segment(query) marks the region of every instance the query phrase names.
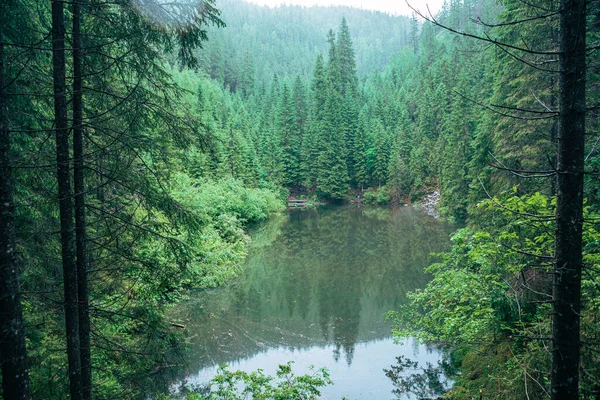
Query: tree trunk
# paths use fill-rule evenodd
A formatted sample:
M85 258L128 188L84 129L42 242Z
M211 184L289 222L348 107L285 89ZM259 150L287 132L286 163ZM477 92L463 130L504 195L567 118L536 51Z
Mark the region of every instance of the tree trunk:
M16 255L16 240L12 178L12 172L10 164L10 142L7 112L7 104L6 83L4 65L4 39L2 31L2 22L0 22L0 362L2 373L2 383L3 399L8 400L30 399L25 338L22 311L19 277Z
M81 14L81 0L76 0L73 4L73 12L72 16L73 30L73 122L74 191L75 211L75 222L78 298L79 330L80 352L83 397L87 400L92 399L92 385L91 362L89 302L88 277L88 256L86 246L87 237L86 231L84 164L83 111L82 86L82 57Z
M80 350L78 304L77 268L75 264L73 210L70 176L68 118L67 114L65 64L65 30L63 4L62 0L52 0L52 38L53 60L54 99L56 140L57 173L60 219L60 226L64 287L64 305L66 329L68 364L71 400L82 400L82 383Z
M585 142L585 129L586 27L586 0L560 0L560 34L559 123L556 227L555 264L553 292L554 297L552 335L553 341L551 383L551 396L553 400L578 398L580 348L580 320L581 298L583 198L583 177Z

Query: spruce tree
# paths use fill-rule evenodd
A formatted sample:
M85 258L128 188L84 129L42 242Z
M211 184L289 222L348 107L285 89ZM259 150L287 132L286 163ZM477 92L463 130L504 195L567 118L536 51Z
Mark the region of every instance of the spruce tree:
M29 376L22 303L21 286L19 277L20 269L17 254L17 235L15 222L14 185L13 177L11 143L8 109L8 88L12 77L8 73L10 66L6 66L5 33L10 22L12 2L0 5L0 187L0 367L2 375L2 394L6 400L26 400L30 399Z
M317 186L318 172L320 169L320 161L322 157L320 154L324 148L325 105L327 100L327 94L325 68L322 55L318 54L313 74L312 87L312 109L310 122L308 126L306 137L302 144L302 163L304 166L304 184L309 190L313 190Z
M362 190L369 182L369 174L367 160L367 136L366 132L367 128L367 114L365 109L360 112L357 129L355 131L355 135L352 142L352 159L353 165L352 170L354 174L353 179L355 185Z
M342 96L350 96L356 98L358 90L358 78L356 68L355 54L349 29L345 17L344 17L339 28L336 45L336 49L338 56L340 72L340 87Z
M346 159L348 174L351 178L354 174L353 169L353 146L352 142L356 133L358 122L358 78L356 68L355 54L349 29L345 18L343 18L337 36L336 49L339 62L340 76L340 87L342 98L342 121L344 133L344 139L348 150Z
M69 138L68 112L67 108L66 87L65 26L64 7L63 3L57 0L52 0L52 47L54 99L54 109L58 197L60 215L60 226L61 250L63 270L64 305L70 391L71 399L77 400L83 399L82 377L80 351L78 301L77 266L75 258L75 237L73 215L72 191L70 171Z
M250 52L246 51L244 54L243 62L241 70L241 77L239 83L240 91L246 96L247 96L254 92L255 78L255 72L254 61Z
M285 82L282 87L277 125L281 139L283 153L284 173L284 184L288 187L297 186L300 182L300 164L299 160L300 140L300 133L297 126L294 114L294 108L291 91Z
M390 191L395 193L396 198L408 196L410 194L413 183L412 171L409 170L411 152L413 147L411 131L412 129L406 108L402 108L395 130L395 134L392 138L392 145L390 155L388 170L388 182ZM398 101L405 101L405 93L402 92L398 97Z
M442 125L441 149L439 175L440 181L441 203L445 214L459 221L464 221L466 217L469 186L468 181L468 167L470 162L469 145L471 138L471 127L469 123L469 117L466 113L467 107L464 99L456 94L453 99L453 106L450 113L445 116Z
M305 86L299 74L294 81L292 103L294 117L295 129L297 137L295 154L297 155L299 175L297 184L303 185L306 181L306 169L303 164L304 156L304 142L306 138L309 115L308 103L307 102Z
M390 138L383 125L379 120L375 119L371 124L374 138L374 152L373 179L375 184L380 187L386 183L388 178L388 174L390 154Z
M339 59L335 43L335 34L330 30L328 40L330 44L329 59L327 68L326 89L327 96L325 106L325 116L324 125L321 137L323 147L319 155L317 176L318 192L322 196L336 200L342 200L346 196L349 189L349 180L347 166L347 153L345 131L343 125L343 117L342 113L343 99L341 89L341 79Z

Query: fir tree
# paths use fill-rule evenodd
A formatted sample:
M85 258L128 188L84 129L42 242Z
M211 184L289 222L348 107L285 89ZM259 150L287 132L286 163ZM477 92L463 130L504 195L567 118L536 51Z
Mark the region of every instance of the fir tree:
M325 121L321 137L323 147L318 159L317 188L320 195L336 200L342 200L346 195L349 188L349 180L347 166L347 153L342 112L343 98L341 92L341 80L339 59L336 49L334 32L330 31L328 35L330 46L326 85L327 95L325 107Z
M369 182L369 174L367 160L367 137L366 133L367 127L367 116L365 110L361 110L359 117L358 125L355 131L355 136L352 142L353 146L352 151L352 158L353 166L352 171L354 172L353 181L362 191Z
M388 178L388 173L390 153L390 139L383 125L379 120L375 119L372 123L372 127L374 140L374 151L375 155L373 169L373 178L375 182L379 187L385 184Z
M300 133L295 118L294 108L292 102L292 96L288 86L285 82L282 87L277 127L280 133L283 153L284 173L285 177L284 182L287 187L292 187L298 185L300 181L300 167L299 162L300 140Z
M358 79L356 69L356 64L352 41L349 29L345 18L343 17L337 37L336 50L338 54L340 73L340 84L342 96L347 96L356 97L358 90Z
M297 137L295 153L297 158L298 167L297 165L299 175L296 184L303 184L306 180L306 169L303 165L304 155L304 142L306 134L309 112L306 96L306 92L304 84L299 74L294 81L292 93L292 99L293 115L295 126L295 132Z
M325 105L327 101L327 93L325 71L324 63L322 55L318 55L316 61L313 75L312 86L312 116L307 131L306 138L302 144L302 157L304 168L304 184L307 188L312 189L317 186L317 182L319 167L319 163L322 158L320 154L324 148Z

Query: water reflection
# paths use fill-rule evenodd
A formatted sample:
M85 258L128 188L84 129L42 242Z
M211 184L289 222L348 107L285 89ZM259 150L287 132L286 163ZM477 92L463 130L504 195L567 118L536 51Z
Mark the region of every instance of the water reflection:
M318 366L328 366L339 390L330 393L338 398L342 387L359 386L351 395L383 385L392 386L382 369L390 366L401 352L401 347L391 343L389 327L383 317L384 313L404 303L406 291L424 286L428 278L422 270L430 262L429 253L445 250L448 240L448 229L442 224L412 209L388 210L364 210L346 207L294 211L273 219L257 228L252 234L253 240L244 276L226 288L193 294L190 300L179 306L172 317L178 322L184 324L189 335L190 349L186 355L187 366L178 379L183 383L201 383L209 378L218 365L225 363L250 369L276 367L279 362L295 360L300 368L304 356ZM376 378L370 377L360 384L365 368L378 365L372 358L386 357L378 371L370 371ZM413 346L410 350L434 362L433 353ZM387 390L383 398L389 398L392 390Z
M441 397L445 393L451 388L451 381L447 379L447 376L455 375L457 372L450 361L442 357L435 364L428 361L417 362L407 356L401 355L396 358L396 364L385 370L386 375L392 382L395 388L393 391L397 398L409 397L411 394L420 399Z

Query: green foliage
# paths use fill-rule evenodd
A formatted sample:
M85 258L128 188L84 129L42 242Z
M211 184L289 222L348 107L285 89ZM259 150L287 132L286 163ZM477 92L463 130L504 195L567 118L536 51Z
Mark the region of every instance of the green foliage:
M434 274L432 282L423 290L416 291L409 295L412 304L400 310L399 314L403 321L416 321L420 315L424 316L418 323L418 327L395 330L395 335L407 336L414 332L423 340L448 342L454 344L485 339L484 335L498 331L499 326L494 326L495 318L492 302L494 297L502 297L508 288L500 284L490 269L489 259L497 257L500 252L496 244L491 241L489 235L480 233L475 235L467 229L458 231L453 237L454 246L451 252L444 255L444 262L432 265L425 271Z
M104 72L87 77L86 85L102 91L86 91L86 110L90 124L87 132L86 165L89 246L91 254L90 296L92 305L94 393L97 398L134 398L158 388L153 374L165 367L165 353L181 345L181 339L165 320L165 311L189 288L215 287L238 275L245 257L248 240L244 230L248 224L263 220L284 206L281 188L271 182L260 182L255 131L250 124L252 116L242 112L231 115L228 110L240 104L208 79L188 71L180 72L163 64L168 57L154 41L152 31L137 32L140 15L131 9L124 15L111 5L100 5L98 17L86 19L86 29L95 33L88 40L89 47L106 41L104 35L118 39L114 45L105 45L103 53L123 59L120 68L112 68L108 59L92 52L88 54L88 66ZM64 348L64 320L62 314L62 296L57 283L61 279L58 237L47 232L58 231L58 215L54 190L54 155L48 135L51 108L39 97L21 96L13 106L22 108L36 118L14 120L14 126L29 126L33 131L27 135L15 135L14 153L30 166L39 163L50 167L20 169L14 173L17 185L19 248L23 264L22 287L31 294L25 304L31 385L38 398L63 398L68 390L66 355L56 349ZM30 75L22 75L19 90L25 94L34 91ZM38 61L37 56L31 59L41 71L49 68L45 55ZM106 27L106 20L113 21L120 29ZM43 87L51 87L51 83L44 81Z
M389 153L390 149L390 139L381 122L379 121L375 121L372 128L372 134L374 138L374 152L375 154L373 168L373 179L378 187L380 187L386 183L388 178Z
M121 264L116 275L111 269L98 272L94 287L94 299L97 303L93 316L95 343L99 350L93 352L94 365L102 366L94 375L95 382L102 382L97 391L99 397L119 398L125 390L135 397L142 391L158 390L151 374L165 362L164 353L180 346L181 340L168 326L164 318L164 312L190 288L216 287L223 284L240 273L248 242L244 229L247 224L263 220L284 207L280 195L270 190L249 188L240 180L229 178L218 181L206 180L198 181L179 171L173 175L170 190L180 209L187 211L177 225L170 224L167 212L138 210L133 214L130 223L141 224L150 221L147 229L152 229L152 234L142 231L135 247L128 254L128 261ZM63 393L67 380L45 384L48 374L57 374L56 365L65 364L65 354L50 350L61 346L62 320L48 314L48 309L40 299L33 298L25 305L27 321L33 325L28 336L32 366L30 370L33 387L46 398L54 398L53 393ZM27 285L44 274L43 270L31 270L26 277ZM119 240L127 244L131 239L129 234L121 234ZM102 254L111 261L115 256L107 252Z
M359 115L357 128L355 131L355 135L352 141L353 146L350 150L350 154L352 159L352 171L354 175L352 178L353 183L357 185L357 187L363 189L369 182L369 167L367 161L367 137L366 112L362 109Z
M248 75L252 76L256 88L269 83L274 75L294 77L298 75L305 77L311 76L315 55L327 52L327 44L323 39L328 29L338 29L343 18L347 20L347 25L351 28L348 32L356 55L356 70L360 76L379 70L386 65L391 57L407 45L408 39L405 34L409 25L409 18L342 6L314 7L303 7L292 5L286 5L266 10L258 5L238 0L220 0L218 6L222 12L222 19L228 26L224 29L209 29L208 34L211 39L199 54L202 70L225 87L230 88L237 92L243 89ZM248 65L253 60L252 68Z
M426 288L409 294L410 303L391 315L396 322L394 333L398 338L415 336L424 341L449 343L458 356L456 360L462 371L449 395L461 398L480 389L500 399L522 398L524 388L529 387L529 398L543 398L548 389L548 375L550 360L546 340L551 334L550 304L546 301L551 297L550 261L554 246L554 214L555 201L539 193L528 196L516 196L516 188L501 198L494 198L480 203L472 221L472 227L459 230L452 238L453 245L451 251L438 255L443 259L426 270L434 276ZM582 338L595 338L600 331L600 326L596 322L598 288L591 272L597 268L598 256L591 250L600 237L594 222L588 222L584 226L585 264L592 269L583 279L584 306L582 312ZM596 370L597 356L591 349L583 351L582 364ZM582 378L582 390L591 392L598 380L589 375ZM596 217L587 207L585 220L594 221Z
M244 224L264 220L271 214L282 209L282 201L274 192L263 189L252 189L245 187L240 180L228 179L215 182L210 181L196 182L184 174L178 174L174 180L174 195L183 207L190 210L196 220L201 221L201 228L197 232L183 229L179 229L178 239L185 245L189 253L189 261L184 264L170 251L169 244L164 244L157 240L146 243L142 249L152 254L154 258L168 265L180 265L182 269L178 275L173 275L171 270L165 270L165 274L160 281L160 285L167 288L172 292L176 287L213 287L221 285L238 274L246 254L245 250L248 239L243 230ZM162 277L156 273L157 268L148 276L155 280ZM155 287L150 293L161 293ZM174 281L169 283L169 279Z
M516 55L449 33L429 23L344 7L306 8L289 6L269 10L235 0L222 0L224 30L213 1L204 1L209 27L162 26L150 13L130 2L101 2L84 11L83 29L86 50L84 64L87 205L94 335L95 395L100 398L136 397L153 384L151 372L162 366L164 353L179 342L164 322L164 309L190 287L215 287L238 274L246 251L245 227L280 209L289 189L336 201L346 199L352 185L365 190L364 203L382 204L440 189L442 215L459 221L469 219L470 227L455 234L453 249L428 271L435 277L429 287L412 295L412 306L402 310L397 332L454 343L458 350L478 349L460 357L464 367L474 373L488 355L495 362L471 382L459 380L454 393L471 393L478 384L506 398L523 398L519 384L525 381L540 394L546 385L544 372L523 378L522 364L546 372L548 361L541 342L527 338L548 335L548 261L553 249L553 182L521 179L503 169L547 170L555 155L556 124L552 118L517 119L482 109L477 103L536 110L557 108L555 75L554 61L531 55ZM51 139L53 114L48 4L33 0L14 0L3 10L7 107L11 142L19 256L33 391L39 398L62 398L67 392L64 348L59 237L59 220L55 182L55 155ZM511 23L534 14L537 5L515 0L496 2L450 1L439 14L440 23L481 35L487 27L469 21L499 22L493 36L513 43L526 36L542 47L555 48L556 15L519 24ZM598 286L593 277L597 271L599 236L594 225L586 222L583 332L588 341L597 341ZM584 389L590 394L599 364L594 349L584 348ZM585 190L589 217L598 211L598 174L587 174ZM590 43L598 42L598 3L590 2ZM590 68L587 81L590 99L598 99L598 68ZM594 136L586 144L591 172L600 164ZM518 178L520 186L507 195L481 202L483 198L512 188ZM209 34L211 40L199 54L191 53ZM590 131L598 130L598 118L589 118ZM539 293L522 291L523 281ZM505 346L494 346L497 338L509 341ZM67 36L71 16L67 11Z
M249 398L260 400L307 400L318 399L320 395L320 388L332 384L328 371L323 368L316 370L312 366L310 374L296 376L292 370L292 361L279 366L275 377L264 375L264 371L260 369L254 372L248 373L241 371L229 371L225 365L219 369L217 375L210 382L210 393L205 395L191 394L187 396L187 400L241 400Z
M392 195L389 190L388 186L383 186L377 189L370 189L364 193L363 198L363 202L368 205L389 205L392 200Z
M204 221L210 222L222 215L228 214L245 223L264 220L272 213L281 209L283 205L282 200L271 190L246 187L243 182L237 179L228 178L217 181L207 180L195 181L185 174L179 174L175 179L173 184L176 198L185 206L190 208L196 215Z
M419 39L419 53L406 49L401 50L381 72L372 71L359 81L357 61L364 60L361 39L351 34L354 23L343 18L336 35L331 29L326 40L322 31L321 50L328 44L327 63L319 53L312 71L312 82L308 82L308 73L296 74L293 66L279 73L263 75L262 83L240 94L237 87L244 79L239 72L228 78L215 77L213 69L225 68L209 58L203 60L205 72L219 82L207 81L201 73L187 76L185 86L195 91L199 80L206 106L203 115L213 134L220 139L210 149L209 155L199 156L197 169L216 178L215 171L244 179L245 183L263 185L268 182L336 201L346 200L351 186L363 189L387 185L395 199L414 197L434 188L441 189L442 214L457 220L466 220L469 194L477 191L469 186L486 160L473 161L472 144L481 114L473 105L449 90L476 95L473 89L487 70L486 53L469 56L463 50L473 46L472 42L458 40L425 24ZM231 38L237 34L224 30L208 52L222 48L226 54L239 52ZM262 58L254 60L256 70L263 70L272 60ZM231 17L236 24L241 17L237 8ZM304 88L310 86L312 91L306 100ZM299 11L293 7L288 11L293 14ZM466 7L459 12L473 13ZM253 6L243 5L252 13ZM357 32L363 25L356 23ZM453 3L453 9L461 6Z

